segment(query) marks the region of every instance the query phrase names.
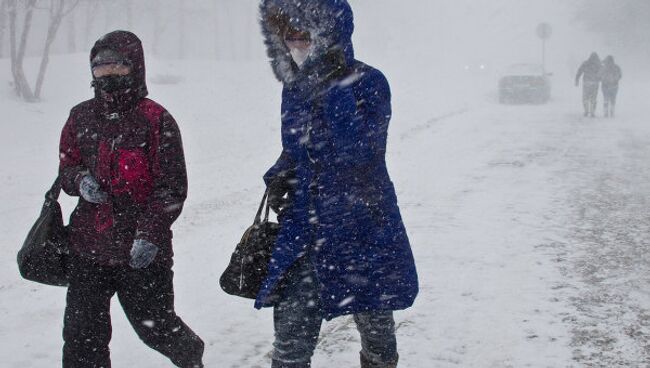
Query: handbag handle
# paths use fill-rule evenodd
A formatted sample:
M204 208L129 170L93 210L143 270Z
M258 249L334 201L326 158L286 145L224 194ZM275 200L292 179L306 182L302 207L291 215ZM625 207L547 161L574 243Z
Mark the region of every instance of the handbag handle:
M268 197L270 189L268 187L265 191L265 192L257 212L254 221L254 225L258 225L262 223L262 211L265 210L264 221L264 222L268 222L270 213L270 205L268 202Z
M47 200L58 201L59 196L62 189L61 184L61 177L57 176L52 186L45 196Z

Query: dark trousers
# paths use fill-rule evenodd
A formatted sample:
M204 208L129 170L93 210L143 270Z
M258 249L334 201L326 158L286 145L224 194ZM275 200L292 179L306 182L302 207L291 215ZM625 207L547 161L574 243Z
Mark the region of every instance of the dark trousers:
M174 312L173 272L169 267L153 266L143 270L134 270L127 266L112 267L102 266L86 260L75 258L72 262L70 284L68 289L63 332L64 341L63 356L63 368L110 368L109 344L111 336L110 300L116 293L130 323L143 342L167 357L178 367L189 368L203 367L202 362L204 343Z
M604 104L605 116L609 116L613 117L615 113L615 109L618 91L618 84L609 84L603 83L602 87L604 100Z
M323 317L320 305L319 288L313 268L309 262L304 259L298 261L296 265L288 272L279 295L279 299L274 308L274 318L275 336L272 368L307 368L311 366L311 358L317 345ZM395 330L395 324L392 311L372 311L353 315L360 335L362 344L361 357L362 367L377 368L396 368L398 357Z
M583 101L585 116L594 116L596 110L597 102L599 87L599 82L587 81L583 81Z

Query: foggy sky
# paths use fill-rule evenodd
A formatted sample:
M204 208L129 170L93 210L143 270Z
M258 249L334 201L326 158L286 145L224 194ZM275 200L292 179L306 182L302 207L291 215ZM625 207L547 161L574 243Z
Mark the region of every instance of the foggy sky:
M541 21L553 25L554 33L548 44L548 60L551 70L569 71L592 51L598 49L604 54L610 52L595 34L590 34L585 26L576 20L576 13L584 0L351 0L356 19L355 44L358 57L379 60L403 60L417 66L453 69L468 64L485 64L496 71L509 64L521 62L538 62L541 58L541 45L535 34L535 28ZM257 20L257 0L195 0L191 1L155 0L132 2L133 14L130 28L125 9L125 0L102 1L94 10L83 0L73 14L74 28L70 19L64 21L54 48L54 53L70 53L70 38L74 40L77 52L87 52L96 38L114 29L130 29L142 38L149 54L164 58L187 58L253 60L265 58ZM39 10L35 15L35 25L30 37L30 55L37 55L41 49L47 22L47 11Z

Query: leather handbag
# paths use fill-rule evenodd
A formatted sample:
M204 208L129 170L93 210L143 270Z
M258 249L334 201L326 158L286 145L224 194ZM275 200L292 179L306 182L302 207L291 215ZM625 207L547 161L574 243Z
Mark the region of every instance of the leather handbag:
M268 200L269 190L267 189L260 204L253 223L245 232L235 249L228 265L219 280L221 288L228 294L250 299L255 299L267 275L268 267L278 234L280 225L269 221L269 207ZM264 218L261 217L264 210Z
M58 198L61 191L60 178L57 178L52 187L45 196L45 200L40 215L29 232L17 256L18 267L21 275L25 279L43 284L55 286L68 286L68 262L67 229L63 223L63 217Z

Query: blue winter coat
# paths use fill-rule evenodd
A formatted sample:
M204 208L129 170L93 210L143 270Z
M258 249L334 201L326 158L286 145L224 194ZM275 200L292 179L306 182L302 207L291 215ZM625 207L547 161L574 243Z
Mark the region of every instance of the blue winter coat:
M388 126L391 115L390 90L387 81L381 72L354 59L351 37L354 28L352 11L347 2L342 0L264 0L261 6L262 29L275 74L284 84L282 100L282 139L283 151L277 162L264 176L267 184L279 176L292 176L291 206L281 215L281 229L269 268L268 276L256 300L256 308L271 306L276 291L288 269L301 257L308 257L316 271L324 317L330 319L340 315L377 310L399 310L411 307L418 292L418 282L413 256L397 203L394 187L388 175L385 159ZM315 48L302 70L296 67L282 40L282 19L298 29L309 30ZM335 80L322 81L323 58L330 50L341 50L348 71Z

